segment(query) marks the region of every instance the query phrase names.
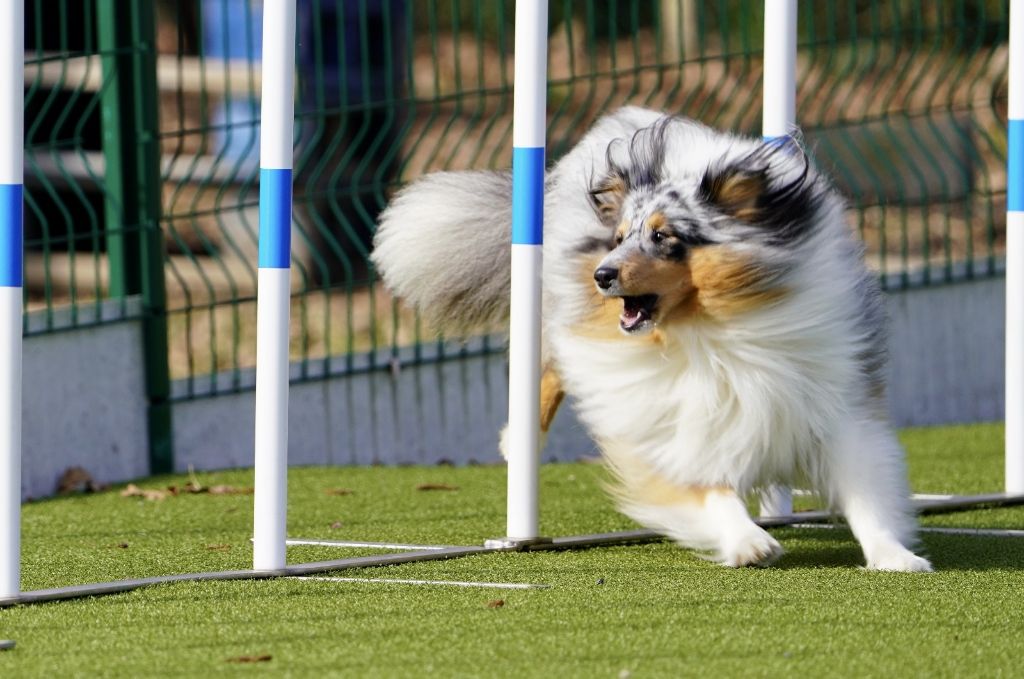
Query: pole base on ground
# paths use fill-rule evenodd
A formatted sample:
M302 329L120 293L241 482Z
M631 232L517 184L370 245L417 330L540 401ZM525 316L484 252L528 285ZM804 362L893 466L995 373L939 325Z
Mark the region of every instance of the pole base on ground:
M553 544L553 539L544 537L526 538L501 537L488 539L484 543L484 547L490 550L513 551L523 551L540 546Z

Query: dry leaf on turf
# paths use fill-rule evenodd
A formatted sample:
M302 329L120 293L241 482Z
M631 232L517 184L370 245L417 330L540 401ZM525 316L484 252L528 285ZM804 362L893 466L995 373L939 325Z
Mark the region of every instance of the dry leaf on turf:
M505 601L502 599L496 599L488 602L488 608L500 608L505 605Z
M159 501L164 499L169 495L168 491L156 489L144 489L140 488L134 484L129 484L119 493L123 497L141 497L150 501Z
M272 660L272 656L269 654L265 654L261 655L241 656L227 659L227 662L238 663L248 663L267 662Z
M442 483L423 483L416 486L416 490L423 491L458 491L460 487Z
M252 487L239 487L227 485L215 485L210 487L207 491L209 494L218 495L236 495L253 494L254 490Z
M57 494L64 495L81 492L84 493L93 493L108 489L108 485L97 482L87 470L80 466L73 466L66 469L59 478L57 484Z

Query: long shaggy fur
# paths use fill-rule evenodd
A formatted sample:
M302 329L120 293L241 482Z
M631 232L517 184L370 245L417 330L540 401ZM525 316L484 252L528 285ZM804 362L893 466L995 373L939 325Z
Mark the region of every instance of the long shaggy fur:
M775 144L719 133L695 122L629 107L604 118L549 173L545 189L544 347L548 370L557 373L620 482L615 493L622 510L636 520L729 565L767 564L783 551L777 542L749 519L742 496L775 483L807 483L848 519L872 569L929 571L928 561L910 552L916 537L901 451L886 417L883 379L885 360L884 312L877 284L861 263L861 250L843 221L843 203L796 144ZM459 331L507 320L510 265L511 186L509 173L465 172L430 175L405 188L382 215L372 260L390 288L444 329Z
M511 222L511 172L441 172L426 176L396 196L381 217L375 239L372 260L378 272L396 294L421 312L428 323L436 329L461 334L484 328L499 328L507 324L509 305Z

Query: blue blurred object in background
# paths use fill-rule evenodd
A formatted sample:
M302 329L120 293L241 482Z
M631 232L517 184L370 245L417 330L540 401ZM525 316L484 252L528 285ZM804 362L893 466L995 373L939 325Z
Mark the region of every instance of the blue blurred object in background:
M258 0L202 0L202 41L204 56L209 59L255 63L260 62L262 50L262 2ZM210 123L212 127L210 152L239 163L242 172L255 172L259 165L259 92L249 91L247 82L234 82L229 79L223 98L213 106ZM207 68L219 68L207 62Z

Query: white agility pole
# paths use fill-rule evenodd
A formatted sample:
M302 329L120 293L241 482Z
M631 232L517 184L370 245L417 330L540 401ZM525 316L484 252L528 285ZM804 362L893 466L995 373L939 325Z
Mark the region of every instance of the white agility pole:
M541 286L546 114L548 0L520 0L516 3L514 68L512 277L511 284L507 507L507 537L516 540L533 539L539 536L539 511L538 504L541 353Z
M23 184L24 0L11 0L0 5L0 598L18 596L20 589L21 421L23 257Z
M1005 359L1005 488L1007 493L1024 493L1024 231L1024 120L1024 8L1020 0L1011 0L1010 11L1008 91L1008 156L1005 296L1006 300Z
M265 0L263 9L259 254L257 316L257 368L255 406L255 464L253 570L278 570L286 565L287 476L290 291L290 238L292 207L293 124L294 120L295 0Z
M786 140L795 130L796 88L797 0L765 0L763 99L762 135L765 140ZM790 489L782 486L773 486L764 492L761 499L760 512L762 516L785 516L792 513L792 497Z

